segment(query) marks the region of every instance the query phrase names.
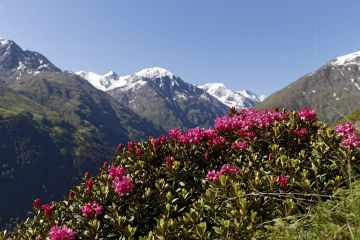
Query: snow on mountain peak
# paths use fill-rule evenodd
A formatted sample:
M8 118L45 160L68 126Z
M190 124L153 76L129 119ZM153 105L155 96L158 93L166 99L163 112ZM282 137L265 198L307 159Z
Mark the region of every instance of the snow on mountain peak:
M0 44L3 45L7 45L11 43L11 41L7 39L0 38Z
M153 67L151 68L146 68L140 71L135 73L136 76L141 77L154 79L152 78L167 77L173 78L174 76L174 74L168 70L160 67Z
M238 109L253 107L255 103L259 102L263 100L263 97L260 97L253 93L247 90L240 91L234 92L226 87L223 83L207 83L203 85L198 87L204 90L224 104L230 107L234 107Z
M340 65L344 66L349 65L360 65L360 50L357 51L346 55L340 56L336 58L329 63L332 65Z

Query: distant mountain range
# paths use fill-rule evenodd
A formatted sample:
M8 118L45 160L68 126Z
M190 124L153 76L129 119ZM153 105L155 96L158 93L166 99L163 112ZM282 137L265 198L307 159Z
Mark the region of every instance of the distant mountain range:
M214 118L226 114L229 107L233 106L239 109L252 107L264 99L248 91L233 92L220 83L209 83L202 86L198 86L186 82L168 70L158 67L144 69L138 72L124 76L119 76L116 72L112 71L104 75L100 75L93 72L80 71L76 73L88 81L95 87L101 90L105 91L115 99L130 107L134 111L138 114L167 129L172 128L179 128L184 129L196 126L204 127L211 125Z
M296 109L308 107L316 110L320 119L328 123L333 123L345 116L360 108L360 50L353 53L338 57L332 60L314 72L306 75L265 99L266 100L258 105L259 109L274 107Z

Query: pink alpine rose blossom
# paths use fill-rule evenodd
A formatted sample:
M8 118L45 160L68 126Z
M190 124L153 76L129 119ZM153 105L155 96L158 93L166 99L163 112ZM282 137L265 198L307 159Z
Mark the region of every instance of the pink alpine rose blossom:
M103 210L102 206L98 204L98 203L94 201L93 203L85 203L83 207L82 208L82 212L83 216L95 216L95 217L102 214L102 210Z
M76 235L74 231L70 228L69 228L65 225L63 226L53 226L50 230L48 234L48 237L52 240L69 240L74 239Z
M129 177L125 176L120 179L119 177L116 177L113 184L114 186L115 191L121 196L124 196L132 190L133 186L133 181Z
M317 113L313 110L306 108L304 108L297 112L297 115L301 120L306 121L316 121L317 119Z
M223 175L219 172L214 171L216 170L212 170L208 172L206 180L207 179L209 181L219 181L221 176Z
M109 169L108 171L110 176L113 178L118 177L122 177L126 175L126 171L124 167L112 165Z
M232 174L236 174L239 170L239 168L230 164L226 164L222 166L220 172L223 174L227 173Z

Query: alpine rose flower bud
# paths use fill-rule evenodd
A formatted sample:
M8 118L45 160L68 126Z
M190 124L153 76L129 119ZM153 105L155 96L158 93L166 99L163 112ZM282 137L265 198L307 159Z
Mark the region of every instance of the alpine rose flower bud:
M219 172L217 172L214 170L211 171L209 171L207 175L207 178L205 178L209 181L219 181L221 176L223 175Z
M36 210L38 210L40 206L40 199L38 198L36 198L33 203L33 208Z
M124 149L124 145L120 143L119 145L118 143L118 151L122 151Z
M280 188L285 189L288 183L288 178L285 176L274 176L274 181L278 183L279 183L280 187Z
M44 204L44 206L43 204L41 208L44 210L45 217L46 216L48 217L51 216L54 211L55 207L54 205L50 204Z
M172 156L168 156L165 161L165 163L167 167L168 168L172 168L174 159Z
M65 225L63 226L53 226L50 230L48 234L48 237L52 240L68 240L75 239L75 232L71 229Z
M89 191L91 190L94 184L95 183L93 179L88 179L88 181L87 179L85 184L86 186L86 190Z
M120 179L119 177L116 177L114 181L114 188L117 193L121 196L125 196L126 194L132 190L133 186L133 181L129 178L127 176L123 176L121 180Z

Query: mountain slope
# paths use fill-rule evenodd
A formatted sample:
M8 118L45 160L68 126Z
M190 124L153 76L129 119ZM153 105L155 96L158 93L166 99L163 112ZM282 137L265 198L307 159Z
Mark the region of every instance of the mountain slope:
M261 109L272 107L276 107L294 109L308 107L316 110L320 119L328 123L332 123L344 116L360 108L360 52L356 52L335 59L323 66L318 70L299 79L288 86L270 96L257 106Z

